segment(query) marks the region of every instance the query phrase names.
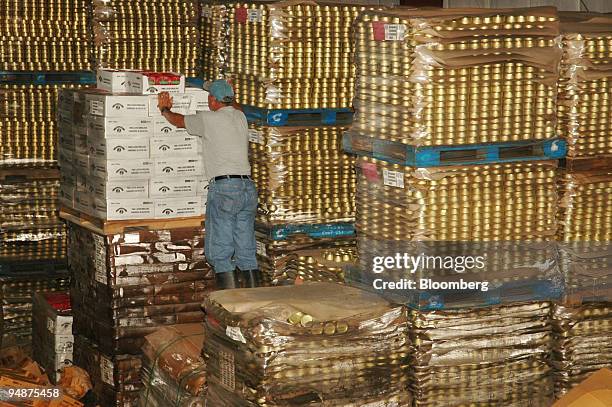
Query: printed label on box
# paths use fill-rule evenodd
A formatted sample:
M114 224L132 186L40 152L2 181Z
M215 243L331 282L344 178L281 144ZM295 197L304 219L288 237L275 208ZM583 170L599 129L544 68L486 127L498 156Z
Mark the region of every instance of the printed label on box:
M180 93L185 93L185 76L177 73L163 72L132 72L127 75L129 84L128 84L130 92L148 95L156 95L161 92Z
M173 102L172 112L184 115L195 114L191 109L191 95L183 93L181 94L172 94ZM158 95L150 95L148 96L149 116L152 117L163 117L157 105L158 103Z
M247 20L250 22L262 22L263 18L263 15L262 10L258 9L248 9L247 14Z
M267 256L266 247L264 243L260 241L256 241L256 252L257 254L265 257Z
M396 187L400 188L404 188L404 175L402 172L390 171L386 169L383 169L383 181L384 185Z
M91 160L91 174L96 177L108 179L144 179L152 176L154 169L154 162L151 160L116 160L108 161L100 158Z
M249 135L249 142L260 144L264 145L264 139L263 134L261 131L254 129L249 129L248 133Z
M55 332L55 322L52 318L48 318L47 321L47 328L50 333L54 334Z
M231 350L227 349L227 350L219 350L220 366L220 373L221 385L225 387L230 390L235 390L235 366L234 355Z
M168 218L187 217L200 216L203 214L202 209L202 202L201 197L194 197L179 198L157 199L155 202L155 218Z
M90 114L97 116L114 117L147 117L149 113L149 96L127 95L86 94L86 100L89 102Z
M195 176L203 174L203 163L201 158L194 157L186 158L159 158L155 160L154 169L154 173L156 177L165 176L171 177L184 176Z
M243 335L241 331L240 327L236 327L228 326L226 328L226 335L232 339L239 342L246 343L246 340Z
M163 118L156 118L154 121L154 127L153 134L157 136L188 136L186 129L178 128L169 123L166 119L162 117Z
M194 156L198 155L201 150L201 142L199 137L195 136L182 136L174 137L156 136L151 139L151 153L152 157L175 157Z
M196 196L198 191L198 182L197 178L164 178L162 179L152 179L150 182L150 196L153 198L178 197L185 197Z
M54 351L57 353L61 353L72 352L73 350L74 339L73 335L57 335L57 333L54 337L55 341L55 347Z
M114 138L110 139L89 137L87 140L89 154L96 157L108 159L140 159L149 158L149 138L132 138L122 139Z
M373 32L373 36L375 41L400 41L405 39L406 33L406 26L403 24L387 24L381 21L373 21L372 24Z
M105 90L111 92L127 92L128 90L127 71L117 71L113 70L99 69L97 72L97 88Z
M106 261L106 248L105 244L104 237L94 234L90 234L93 236L94 246L94 259L93 257L95 271L94 276L96 281L102 284L107 284Z
M128 198L145 198L149 197L149 179L131 180L109 180L93 177L88 180L89 192L96 198L100 199L117 198L115 199Z
M113 363L109 359L102 355L100 355L100 363L101 377L103 382L108 384L114 387L114 368Z
M87 120L87 134L91 137L105 138L122 137L148 137L153 134L154 128L153 119L147 118L117 118L89 116Z
M107 200L94 200L94 206L95 210L99 216L109 220L142 219L150 219L154 217L155 209L155 203L151 200L127 199L109 199Z

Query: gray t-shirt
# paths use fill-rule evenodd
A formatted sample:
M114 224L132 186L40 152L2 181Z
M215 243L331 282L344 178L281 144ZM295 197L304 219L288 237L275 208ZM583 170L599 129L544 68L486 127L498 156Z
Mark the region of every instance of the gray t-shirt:
M187 132L191 135L202 137L204 166L206 176L211 179L217 176L226 175L251 175L251 170L248 157L248 126L245 114L229 105L216 111L203 111L193 115L185 116L185 124Z

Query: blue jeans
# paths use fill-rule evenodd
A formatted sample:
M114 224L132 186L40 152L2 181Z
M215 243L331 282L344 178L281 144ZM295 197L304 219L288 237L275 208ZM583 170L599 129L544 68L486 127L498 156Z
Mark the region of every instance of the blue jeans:
M205 253L207 260L217 273L231 272L237 267L242 270L253 270L258 268L256 257L256 246L254 230L254 225L257 206L257 191L253 181L246 179L224 179L218 181L212 180L209 185L206 213L205 228Z

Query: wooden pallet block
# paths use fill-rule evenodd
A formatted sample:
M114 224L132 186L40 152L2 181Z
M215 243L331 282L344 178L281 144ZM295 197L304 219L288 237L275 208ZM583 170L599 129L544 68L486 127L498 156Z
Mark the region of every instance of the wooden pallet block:
M593 170L597 171L608 170L612 170L612 156L598 156L594 157L575 158L567 157L563 166L571 171L588 171Z
M59 213L60 218L73 223L101 235L108 235L125 233L138 230L153 230L172 229L192 227L201 227L204 221L204 217L202 216L177 218L173 219L154 219L124 220L108 221L91 216L62 206Z
M7 182L18 182L38 180L49 179L60 179L60 172L58 168L36 168L18 167L16 168L0 168L0 181Z

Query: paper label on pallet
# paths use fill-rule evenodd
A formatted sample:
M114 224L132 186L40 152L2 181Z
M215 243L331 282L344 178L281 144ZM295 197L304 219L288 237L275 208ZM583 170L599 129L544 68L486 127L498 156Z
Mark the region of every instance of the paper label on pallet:
M114 387L114 368L113 363L109 359L102 355L100 355L100 362L101 378L103 382L108 384Z
M264 139L263 134L261 131L254 129L249 129L249 142L260 144L264 144Z
M262 10L258 9L248 9L247 12L247 20L250 22L262 22L263 19L263 15Z
M220 373L221 385L225 387L230 390L235 390L235 361L233 351L229 350L219 350L220 366Z
M400 41L405 39L406 33L406 26L403 24L387 24L381 21L372 21L373 36L375 41Z
M264 243L260 241L256 241L256 253L259 255L266 257L267 255L266 248Z
M194 177L184 178L168 178L154 179L150 180L150 186L149 190L151 198L180 197L187 197L196 196L198 191L198 179Z
M93 260L94 266L94 277L96 281L102 284L107 284L106 263L106 249L105 244L104 237L92 233L94 244L94 256Z
M226 328L226 335L232 339L239 342L246 343L246 340L243 335L241 331L240 327L236 327L228 326Z
M402 172L390 171L386 169L383 169L383 181L384 185L393 187L404 188L404 175Z

